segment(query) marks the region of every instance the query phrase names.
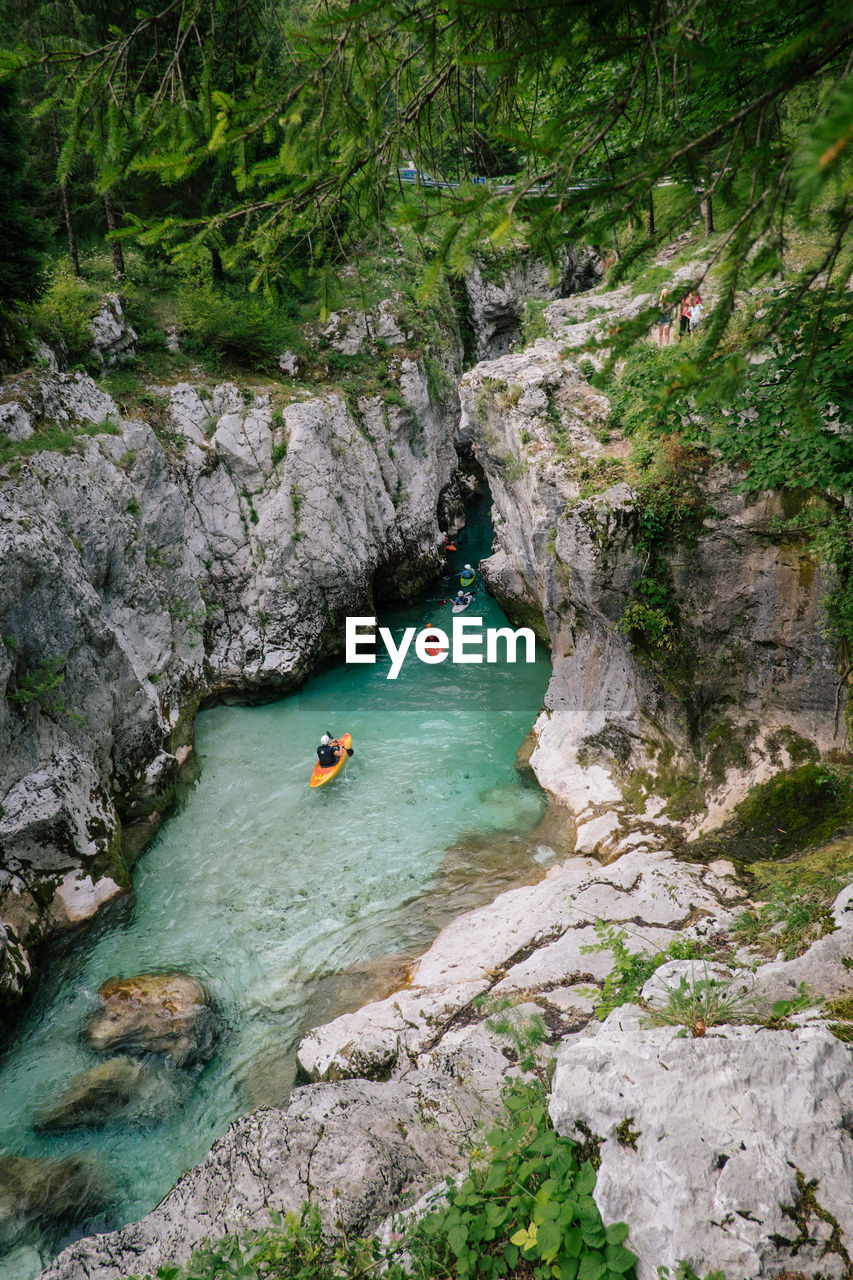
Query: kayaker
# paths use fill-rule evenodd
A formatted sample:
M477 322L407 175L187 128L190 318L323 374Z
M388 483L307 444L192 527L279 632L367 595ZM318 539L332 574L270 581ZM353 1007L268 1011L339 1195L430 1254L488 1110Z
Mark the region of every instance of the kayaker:
M473 595L469 592L464 592L461 587L452 603L454 605L469 605Z
M336 742L333 742L329 734L323 734L320 741L317 751L318 760L321 766L325 768L333 766L337 762L340 757L341 752Z
M461 578L467 580L473 579L476 575L474 568L469 564L466 563L461 574Z

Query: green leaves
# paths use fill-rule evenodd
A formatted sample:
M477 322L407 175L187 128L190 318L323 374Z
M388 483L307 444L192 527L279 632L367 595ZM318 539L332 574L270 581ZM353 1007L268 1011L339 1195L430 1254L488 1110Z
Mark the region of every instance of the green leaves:
M555 1134L547 1114L547 1095L542 1084L515 1081L505 1093L505 1117L487 1137L493 1157L484 1168L475 1168L462 1186L450 1191L448 1206L417 1225L409 1250L418 1257L424 1275L437 1275L448 1269L463 1280L501 1275L523 1263L541 1280L579 1280L583 1276L611 1280L633 1276L635 1258L623 1244L628 1228L621 1224L606 1229L592 1194L597 1176L590 1161L578 1168L575 1144Z

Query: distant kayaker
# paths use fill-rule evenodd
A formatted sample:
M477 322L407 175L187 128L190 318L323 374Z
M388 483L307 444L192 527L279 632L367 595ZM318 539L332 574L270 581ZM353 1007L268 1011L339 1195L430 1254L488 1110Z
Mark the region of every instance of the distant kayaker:
M452 603L455 606L469 605L473 597L470 592L465 592L460 589Z
M336 763L340 757L341 751L336 742L332 741L330 734L323 734L317 749L317 753L319 764L324 768L330 767Z

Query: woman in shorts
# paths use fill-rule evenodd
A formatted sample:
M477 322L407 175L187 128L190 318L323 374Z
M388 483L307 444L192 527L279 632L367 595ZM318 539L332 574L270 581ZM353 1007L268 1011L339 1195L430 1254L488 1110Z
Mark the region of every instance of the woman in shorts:
M660 292L659 303L660 314L657 321L658 347L669 345L672 321L672 307L668 300L668 290L664 288Z

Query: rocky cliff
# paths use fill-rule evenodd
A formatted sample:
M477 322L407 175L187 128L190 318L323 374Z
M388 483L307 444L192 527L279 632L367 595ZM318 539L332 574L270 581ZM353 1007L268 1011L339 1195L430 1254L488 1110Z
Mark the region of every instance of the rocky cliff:
M416 590L443 562L437 512L452 490L455 469L453 404L429 389L423 366L404 352L389 357L397 389L393 397L291 394L288 402L226 383L206 391L186 383L151 390L144 420L122 418L115 403L85 374L25 373L3 384L0 427L9 439L32 443L46 430L63 432L60 450L34 452L0 470L0 991L10 1001L26 984L32 948L53 932L89 917L129 886L128 862L168 807L179 768L190 750L194 714L202 699L286 691L342 644L342 616L372 611L374 598L396 598Z
M501 1085L518 1058L488 1022L489 1001L514 1003L519 1017L541 1016L557 1066L550 1109L557 1132L594 1143L600 1163L595 1194L606 1220L625 1219L641 1280L688 1262L700 1274L720 1267L728 1280L784 1275L849 1275L851 1142L849 1081L851 905L849 840L829 848L819 866L832 888L825 903L794 893L795 879L774 881L762 903L751 880L725 859L686 862L672 855L689 839L720 824L749 787L779 770L843 751L842 690L820 608L825 583L806 546L779 526L783 496L741 494L737 477L698 453L664 445L653 465L630 460L631 445L608 419L608 403L564 350L593 328L637 309L643 301L618 293L594 298L600 319L588 320L591 298L554 302L547 313L553 337L479 365L462 379L461 443L472 446L489 479L495 504L496 551L484 568L494 592L551 643L554 669L531 760L540 780L578 820L577 853L533 886L513 891L446 927L394 995L309 1033L298 1057L309 1086L295 1091L288 1108L243 1118L142 1222L70 1246L45 1273L49 1280L112 1279L186 1256L205 1237L266 1223L269 1208L294 1209L313 1195L330 1225L367 1230L398 1204L404 1187L416 1194L455 1168L477 1121L494 1114ZM213 559L210 526L193 514L193 571L210 556L223 594L207 603L196 650L205 690L266 681L267 624L243 628L239 595L227 630L231 545L244 547L241 582L269 582L251 551L265 523L268 482L253 492L243 471L223 509L234 512ZM671 991L698 991L710 969L732 1000L728 1021L649 1025L650 1015L671 1012ZM185 437L184 455L168 463L180 502L190 490L183 469L209 461L210 433L189 389L171 427ZM673 957L599 1022L591 1015L618 987L621 943L634 955ZM333 613L338 546L330 546L309 645L322 652L322 628ZM791 937L784 900L817 907L806 929ZM300 670L296 656L272 661L283 688ZM745 947L741 913L762 928L761 949ZM342 405L311 401L293 413L346 413ZM302 495L290 508L289 538L299 544ZM223 436L241 441L252 413L236 408L243 435L227 424ZM277 628L276 654L297 654L289 633ZM657 633L634 605L655 600ZM126 447L100 436L84 456ZM354 601L383 561L367 561ZM264 453L252 427L247 469ZM820 1000L829 996L843 1022L831 1023ZM436 464L432 503L449 473ZM658 597L639 591L653 570ZM288 474L289 484L310 485L306 471ZM431 525L422 543L427 558L436 538Z
M490 587L513 615L534 624L552 646L553 674L530 762L543 786L576 814L579 850L612 854L673 839L676 826L690 837L719 825L752 785L795 761L844 752L843 689L820 603L828 584L807 545L783 526L789 512L783 493L741 493L740 477L700 451L664 442L645 476L627 466L632 444L608 418L608 402L567 352L603 324L613 324L650 300L620 292L554 302L545 313L553 334L521 352L480 363L461 379L461 437L470 442L487 476L495 504L496 552L483 570ZM604 314L591 323L583 319L588 311Z

